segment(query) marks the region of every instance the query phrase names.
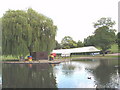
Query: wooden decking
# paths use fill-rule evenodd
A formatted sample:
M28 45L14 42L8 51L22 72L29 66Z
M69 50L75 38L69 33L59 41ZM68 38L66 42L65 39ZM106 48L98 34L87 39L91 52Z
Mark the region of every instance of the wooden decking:
M34 64L45 63L54 64L58 64L62 62L70 61L70 59L63 59L59 60L53 60L51 61L47 60L43 60L31 61L4 61L1 63L10 64Z

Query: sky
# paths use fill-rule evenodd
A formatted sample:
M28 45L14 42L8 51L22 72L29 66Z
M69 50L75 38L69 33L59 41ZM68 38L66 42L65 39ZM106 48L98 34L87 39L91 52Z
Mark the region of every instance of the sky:
M117 30L118 30L118 4L119 0L2 0L0 3L0 17L2 17L5 12L6 11L10 9L15 10L26 10L29 8L31 8L40 13L52 19L54 23L58 28L56 38L56 40L60 43L63 37L64 38L66 36L70 36L76 41L81 40L79 41L84 41L84 38L86 38L91 35L92 35L95 30L95 29L93 26L93 22L95 22L101 18L104 17L109 17L116 22L116 24L113 28Z

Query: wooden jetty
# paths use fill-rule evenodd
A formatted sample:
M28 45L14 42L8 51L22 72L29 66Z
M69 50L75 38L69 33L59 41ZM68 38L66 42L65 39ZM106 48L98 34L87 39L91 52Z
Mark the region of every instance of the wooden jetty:
M36 61L4 61L1 63L8 64L36 64L43 63L56 64L60 64L61 62L65 62L70 60L51 60L53 61L45 60L38 60Z

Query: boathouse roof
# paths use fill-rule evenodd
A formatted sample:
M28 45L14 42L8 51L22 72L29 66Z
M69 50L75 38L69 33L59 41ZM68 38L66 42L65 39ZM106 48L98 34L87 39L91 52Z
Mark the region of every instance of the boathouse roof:
M61 49L53 50L52 53L57 53L62 54L65 53L63 54L67 53L65 54L70 53L77 53L90 52L97 52L101 51L93 46L88 46L86 47L75 48L69 49Z

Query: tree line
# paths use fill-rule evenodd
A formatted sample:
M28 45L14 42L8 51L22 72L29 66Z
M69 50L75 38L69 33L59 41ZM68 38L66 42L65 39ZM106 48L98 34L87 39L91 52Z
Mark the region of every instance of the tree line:
M2 54L6 56L8 55L17 56L25 56L32 52L45 51L49 53L54 49L55 45L55 38L57 30L57 26L55 25L54 24L51 18L48 17L43 15L43 14L37 12L31 8L29 8L29 9L25 11L23 10L9 10L3 15L2 20Z
M106 51L107 50L112 47L110 46L115 43L117 43L120 49L120 32L117 33L117 35L115 34L116 30L114 29L113 28L114 24L115 26L115 21L111 20L111 18L103 18L105 17L101 18L97 21L94 23L93 24L95 25L93 25L95 29L94 33L86 38L85 38L83 42L79 40L78 42L77 42L72 39L73 38L69 36L65 36L62 40L61 43L58 43L56 40L56 48L54 49L60 49L60 48L64 49L75 48L86 46L95 46L100 47L103 54L103 57Z
M104 54L106 50L110 48L113 43L117 43L120 48L120 34L118 31L117 35L115 34L116 30L112 28L115 25L115 21L111 20L111 18L101 18L93 24L95 30L93 34L84 39L84 42L80 41L80 40L76 42L70 36L66 36L62 39L61 43L58 43L55 39L55 38L57 31L57 26L53 23L52 19L42 14L37 12L31 8L29 8L29 9L25 11L23 10L10 10L6 11L6 12L0 20L1 22L2 20L2 55L9 56L7 55L18 56L25 56L31 53L32 52L44 51L48 52L48 54L54 49L59 49L63 48L64 49L81 47L86 46L95 46L100 47L103 53Z

